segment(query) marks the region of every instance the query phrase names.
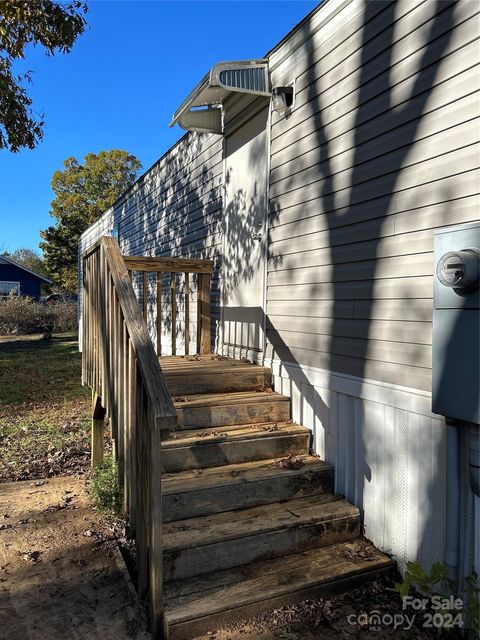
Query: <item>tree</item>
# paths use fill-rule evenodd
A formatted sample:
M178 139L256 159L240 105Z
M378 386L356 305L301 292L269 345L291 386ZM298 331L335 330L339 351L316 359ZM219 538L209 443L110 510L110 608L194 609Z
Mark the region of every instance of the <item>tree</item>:
M43 240L40 244L45 256L45 262L51 277L55 284L69 291L75 291L77 287L77 246L80 235L108 209L117 199L135 180L141 164L136 157L121 150L102 151L97 154L87 154L82 165L73 157L64 161L64 170L56 171L52 178L52 188L56 197L52 202L50 214L56 219L56 223L40 233Z
M42 138L44 115L36 117L31 107L32 101L25 88L25 83L30 83L32 79L30 71L20 75L14 74L13 65L15 61L25 58L25 49L29 44L43 46L46 50L47 55L53 55L57 52L69 53L78 36L84 32L86 25L84 15L87 11L87 5L79 0L74 0L68 4L60 4L51 0L36 0L31 2L24 0L0 0L0 148L6 148L15 153L22 147L33 149Z
M49 278L48 271L46 267L45 262L42 256L34 250L27 248L19 248L12 252L4 252L4 255L11 258L19 264L34 272Z

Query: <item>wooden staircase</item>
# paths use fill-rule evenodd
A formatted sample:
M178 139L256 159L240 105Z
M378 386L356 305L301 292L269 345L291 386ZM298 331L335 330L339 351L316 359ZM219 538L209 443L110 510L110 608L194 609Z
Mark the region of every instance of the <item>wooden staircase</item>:
M164 357L159 360L178 416L178 426L162 443L163 538L165 617L165 636L171 639L190 639L208 631L260 612L314 596L348 589L389 570L392 561L360 538L360 518L358 509L333 493L332 467L310 453L310 430L290 421L290 399L271 390L271 372L263 367L218 356L204 356Z
M193 639L200 634L251 615L313 596L345 590L391 569L391 560L360 538L359 510L333 493L332 467L310 453L310 431L290 420L290 399L271 390L271 372L264 367L211 354L210 280L213 269L212 261L144 256L123 256L115 238L103 237L83 254L82 382L92 388L92 466L102 465L104 450L104 418L109 417L124 508L136 546L137 590L142 601L148 598L150 627L153 640ZM189 347L189 310L192 275L196 285L197 352L203 355L158 358L162 348L162 310L165 306L164 281L169 281L172 354L176 354L178 282L183 281L184 344ZM149 305L155 309L156 352L147 325ZM142 305L138 300L132 283L141 274ZM155 301L148 300L148 282L154 275Z

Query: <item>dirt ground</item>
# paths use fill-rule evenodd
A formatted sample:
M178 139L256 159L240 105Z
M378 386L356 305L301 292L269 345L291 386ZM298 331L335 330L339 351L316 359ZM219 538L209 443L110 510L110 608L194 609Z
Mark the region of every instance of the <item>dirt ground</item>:
M73 477L62 477L43 480L0 484L0 640L121 640L129 638L144 640L150 637L145 630L144 616L121 560L112 533L92 509L84 492L84 480Z
M117 541L130 556L132 548L118 525L113 532L94 511L85 496L84 485L89 468L90 395L80 384L81 366L75 336L65 335L44 341L41 335L0 340L0 640L147 640L145 617L118 550ZM401 602L392 584L384 580L340 596L284 608L231 628L210 633L195 640L339 640L352 638L364 640L424 640L433 636L417 626L407 631L386 626L377 630L348 622L349 617L376 610L387 616L401 613ZM106 449L110 446L106 432Z

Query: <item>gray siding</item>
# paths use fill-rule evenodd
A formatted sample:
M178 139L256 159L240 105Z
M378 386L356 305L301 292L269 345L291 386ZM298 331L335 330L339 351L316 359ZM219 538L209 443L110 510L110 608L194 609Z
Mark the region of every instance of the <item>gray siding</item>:
M272 116L268 285L267 289L268 339L267 355L284 361L422 390L430 391L433 248L433 230L438 227L477 220L479 208L479 42L478 2L467 0L458 3L413 0L406 2L332 2L321 7L294 36L270 55L273 86L295 82L295 103L290 117ZM323 12L334 16L315 33Z
M215 336L218 327L219 279L221 244L222 181L223 177L222 152L222 140L219 136L190 134L185 136L173 147L126 192L113 207L85 232L80 241L80 254L104 234L110 234L113 228L117 226L121 249L127 255L169 256L214 259L216 267L212 282L213 322L212 332ZM164 306L162 348L168 354L171 349L170 287L165 275L163 282ZM182 353L184 330L183 301L183 279L178 277L178 350ZM153 274L148 280L148 294L149 299L148 318L152 339L154 335L156 307L154 303L155 279ZM191 324L190 329L191 349L195 348L196 324L195 306L196 294L196 278L191 279ZM143 295L141 277L138 273L134 285L140 302Z

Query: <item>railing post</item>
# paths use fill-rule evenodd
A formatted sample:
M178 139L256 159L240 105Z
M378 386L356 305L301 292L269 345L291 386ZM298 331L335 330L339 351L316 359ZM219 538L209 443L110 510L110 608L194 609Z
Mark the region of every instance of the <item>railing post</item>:
M210 293L211 273L199 273L198 278L197 309L197 352L200 354L208 354L211 350L211 321L210 298Z
M162 536L162 501L161 478L161 427L149 413L148 418L150 436L149 495L150 520L149 541L149 583L150 605L150 617L152 638L159 640L164 639L164 610L163 587L163 559Z
M143 317L147 323L148 305L148 287L147 272L143 270L142 279L142 295L143 313Z
M161 307L162 303L162 273L157 271L156 278L156 344L157 356L160 357L161 355L161 335L162 329L161 325L162 319L162 311Z
M189 355L189 344L190 340L189 323L189 298L190 294L189 279L189 273L187 272L185 273L184 294L184 335L185 351L185 355Z
M177 311L176 288L176 281L175 272L171 272L171 277L170 281L171 293L171 337L172 345L171 349L172 355L176 355L176 339L177 335L176 333Z
M104 426L105 410L101 403L101 399L93 389L92 394L92 422L91 445L91 465L94 469L103 463L104 449Z
M137 411L136 407L137 391L137 362L133 346L129 335L128 348L128 385L126 396L128 407L127 427L128 431L128 460L129 464L128 473L130 527L132 536L136 538L136 527L138 507L138 495L136 483L137 477L137 449L138 445L137 438L138 431L137 426Z

